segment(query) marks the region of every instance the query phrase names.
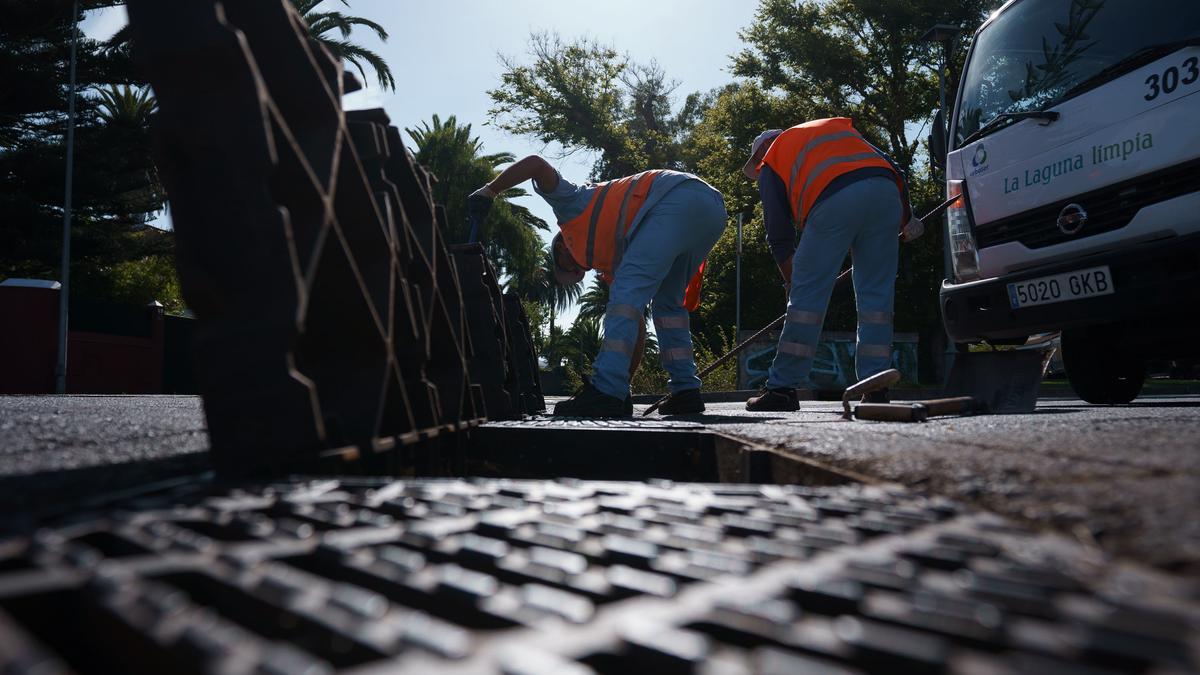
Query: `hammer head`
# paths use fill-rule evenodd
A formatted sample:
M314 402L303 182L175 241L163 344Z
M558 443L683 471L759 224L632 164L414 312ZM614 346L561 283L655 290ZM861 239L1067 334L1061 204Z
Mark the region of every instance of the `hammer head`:
M849 400L859 398L865 394L890 387L900 381L901 375L900 371L896 369L887 369L864 379L847 388L843 395L842 400L845 419L851 419Z

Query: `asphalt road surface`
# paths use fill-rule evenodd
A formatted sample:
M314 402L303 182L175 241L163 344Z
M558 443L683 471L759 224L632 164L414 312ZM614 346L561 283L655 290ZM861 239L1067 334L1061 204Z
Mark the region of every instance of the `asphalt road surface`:
M1061 531L1116 556L1191 576L1200 574L1200 397L1148 397L1126 406L1094 406L1070 399L1042 400L1033 414L936 419L920 424L841 421L838 402L805 402L800 413L748 413L740 403L710 403L705 414L683 419L833 468L878 481L899 483L946 496L1029 523ZM32 510L64 505L86 492L123 489L142 483L206 470L207 437L200 399L182 396L109 396L23 397L0 397L0 514L10 520Z

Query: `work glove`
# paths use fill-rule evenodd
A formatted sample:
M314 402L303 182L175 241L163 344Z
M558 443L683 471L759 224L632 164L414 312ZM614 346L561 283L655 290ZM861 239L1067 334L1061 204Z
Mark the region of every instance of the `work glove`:
M902 229L901 234L901 240L906 243L913 241L920 237L924 234L924 226L923 221L914 215Z
M496 194L489 187L485 186L475 191L468 196L467 203L468 216L473 222L482 223L486 218L492 206Z

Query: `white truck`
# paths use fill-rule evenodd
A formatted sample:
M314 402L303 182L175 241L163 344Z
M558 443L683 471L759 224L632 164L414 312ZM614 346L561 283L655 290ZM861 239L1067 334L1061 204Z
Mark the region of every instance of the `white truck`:
M955 342L1014 343L1034 334L1062 330L1062 355L1070 384L1080 397L1092 403L1125 403L1141 393L1148 359L1185 359L1200 355L1200 0L1009 0L981 26L971 43L950 119L946 156L947 197L962 195L946 213L951 274L941 288L940 303L947 334Z

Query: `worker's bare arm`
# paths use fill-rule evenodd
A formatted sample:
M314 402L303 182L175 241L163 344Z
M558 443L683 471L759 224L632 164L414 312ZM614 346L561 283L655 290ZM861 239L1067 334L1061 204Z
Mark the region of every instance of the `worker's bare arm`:
M544 192L552 192L558 185L558 171L540 156L530 155L519 160L508 167L487 186L497 195L527 180L533 179L538 189Z

